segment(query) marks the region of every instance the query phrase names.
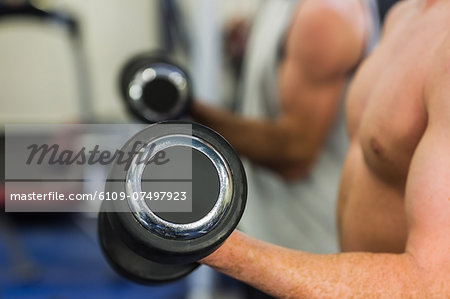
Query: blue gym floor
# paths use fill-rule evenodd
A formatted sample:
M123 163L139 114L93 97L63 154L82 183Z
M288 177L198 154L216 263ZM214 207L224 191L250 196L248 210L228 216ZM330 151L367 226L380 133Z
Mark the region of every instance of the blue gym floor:
M3 228L0 232L0 298L30 299L45 298L77 299L106 298L184 298L187 290L187 284L185 279L171 284L155 287L141 286L125 280L113 272L101 254L96 235L96 220L78 216L69 216L65 219L37 224L21 224L21 221L11 221L2 214L3 220L0 224Z

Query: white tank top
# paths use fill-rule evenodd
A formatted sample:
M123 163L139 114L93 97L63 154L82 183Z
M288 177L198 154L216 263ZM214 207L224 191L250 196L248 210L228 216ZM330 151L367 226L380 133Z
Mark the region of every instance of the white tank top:
M336 201L341 168L346 152L348 141L345 129L344 108L342 100L341 109L318 160L308 176L296 182L287 182L269 170L245 160L244 164L248 181L248 195L247 206L239 227L243 231L252 236L265 241L286 247L317 253L333 253L338 251L336 216ZM239 110L245 117L275 119L280 114L277 80L277 71L281 46L284 42L286 31L294 15L297 5L301 5L301 1L278 0L266 0L260 10L251 31L245 63L241 90L242 104ZM367 38L366 53L370 52L378 39L379 27L378 11L374 0L363 0L369 16L372 16L370 27L371 31Z

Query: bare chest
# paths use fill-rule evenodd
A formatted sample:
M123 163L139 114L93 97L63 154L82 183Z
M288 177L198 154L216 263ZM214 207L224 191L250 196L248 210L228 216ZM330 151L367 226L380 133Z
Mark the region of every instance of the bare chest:
M424 106L423 91L425 81L431 58L431 49L437 41L432 31L419 26L412 26L408 28L400 28L385 37L373 54L364 64L356 76L350 91L347 104L348 127L352 141L359 143L362 149L364 161L371 172L381 180L393 185L403 188L406 180L409 164L415 149L427 125L427 114Z

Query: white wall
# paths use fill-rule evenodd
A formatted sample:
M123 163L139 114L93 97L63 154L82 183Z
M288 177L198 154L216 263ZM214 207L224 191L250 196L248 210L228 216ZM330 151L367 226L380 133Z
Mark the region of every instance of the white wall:
M78 101L79 93L70 44L64 31L55 27L33 22L23 22L18 19L13 21L0 21L0 123L43 122L57 122L78 121L80 117ZM117 82L118 73L122 65L135 54L153 48L156 44L156 15L154 1L142 0L123 1L119 0L55 0L44 2L49 6L70 11L79 18L84 37L83 41L88 63L88 78L90 82L94 113L100 121L121 121L127 117L118 93Z

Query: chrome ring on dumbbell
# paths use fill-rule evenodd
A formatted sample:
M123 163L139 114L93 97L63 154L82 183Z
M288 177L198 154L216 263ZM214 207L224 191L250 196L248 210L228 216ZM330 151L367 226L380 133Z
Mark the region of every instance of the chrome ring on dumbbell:
M219 176L219 196L212 210L204 217L192 223L180 224L167 221L158 216L146 205L144 201L136 201L131 198L127 198L128 203L133 214L141 225L161 236L176 239L192 239L205 234L215 227L229 207L231 203L232 189L232 183L231 172L223 156L210 144L193 136L179 135L173 135L171 136L165 136L152 141L144 146L139 151L143 156L147 156L150 152L154 154L149 157L150 159L158 152L174 146L181 146L190 147L204 154L213 164ZM127 194L141 194L142 190L141 182L143 173L146 165L137 163L138 155L136 154L127 173L125 190Z
M142 146L134 150L132 162L127 170L121 165L114 165L105 187L105 192L122 192L129 194L148 192L153 183L143 185L143 175L151 175L155 168L138 162L136 157L146 157L151 159L161 152L180 151L192 155L192 213L177 212L173 213L163 213L152 210L145 201L137 201L129 198L123 201L103 202L99 220L99 236L103 251L113 268L125 276L137 282L150 284L177 279L193 271L198 265L196 261L208 255L218 248L236 227L244 210L247 192L245 173L239 158L229 144L217 133L201 125L184 122L168 122L148 127L130 139L120 151L129 153L136 141L142 142ZM176 170L168 173L174 176L178 174Z

